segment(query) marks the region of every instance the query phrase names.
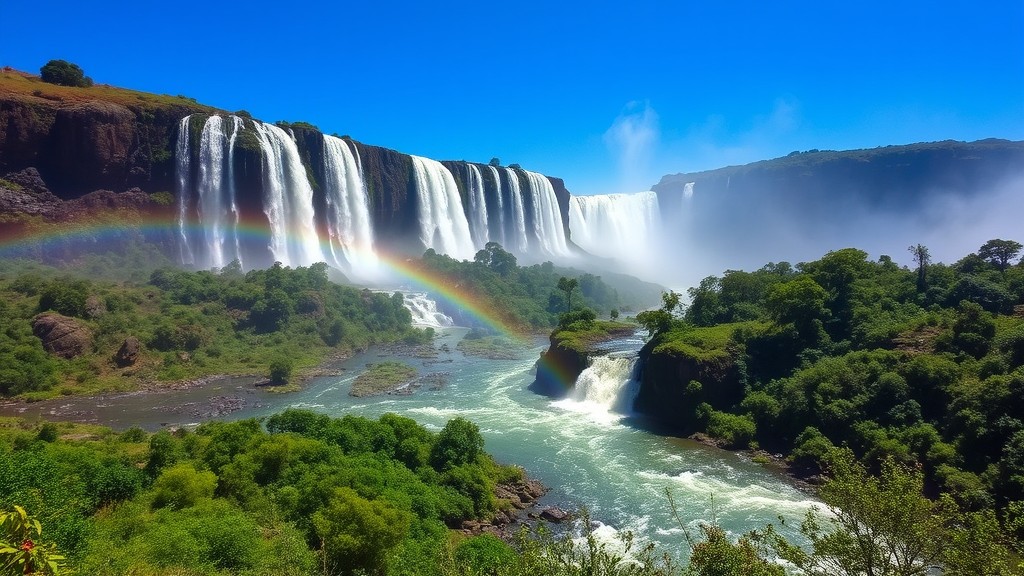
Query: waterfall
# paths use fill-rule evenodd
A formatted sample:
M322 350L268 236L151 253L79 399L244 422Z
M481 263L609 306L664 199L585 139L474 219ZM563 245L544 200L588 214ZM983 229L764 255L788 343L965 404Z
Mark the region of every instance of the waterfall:
M452 326L454 323L453 319L438 310L436 302L427 297L426 293L403 293L403 304L411 312L413 325L425 326L437 328Z
M239 220L239 212L236 204L233 161L234 145L241 126L241 119L230 115L231 135L225 134L225 118L215 115L207 118L200 133L197 171L193 192L190 116L181 120L176 148L177 156L176 169L179 208L178 223L181 239L181 260L183 264L206 268L221 268L234 259L242 260L237 231ZM190 212L201 227L198 232L189 230Z
M320 248L314 219L313 190L301 161L297 146L291 135L277 126L255 122L256 133L263 153L263 166L264 210L270 225L271 238L269 247L274 259L287 266L308 265L326 260Z
M193 265L195 260L191 247L188 226L188 213L191 185L190 123L191 115L182 118L179 124L179 132L176 147L176 164L178 214L178 225L180 240L180 258L183 265Z
M695 182L689 182L684 184L683 193L683 197L684 201L691 199L693 197L694 191ZM731 175L729 179L731 182ZM728 189L728 182L727 187Z
M659 227L659 208L657 196L653 191L634 194L619 194L584 196L574 196L570 199L569 222L575 243L585 250L596 255L634 262L639 256L649 253L656 244Z
M228 171L228 181L227 185L230 198L230 210L233 222L232 238L234 249L234 259L238 261L240 267L244 267L244 263L242 259L242 251L238 232L241 222L241 217L237 201L237 190L235 181L234 158L234 151L238 135L243 126L243 120L239 117L232 115L232 132L229 138L228 145L227 165Z
M506 247L504 203L500 176L496 167L492 166L487 166L491 172L496 185L496 193L498 213L499 234L497 241L504 247Z
M510 183L510 194L511 201L513 225L515 227L511 231L511 238L507 240L514 245L504 247L507 249L516 251L520 254L527 254L529 247L526 234L525 209L520 184L516 170L509 168L504 168Z
M469 180L467 194L469 201L469 224L475 248L480 249L489 241L488 218L487 208L484 193L484 185L482 176L478 167L473 164L468 164Z
M633 402L639 390L639 384L634 374L637 359L633 357L614 356L599 356L593 359L591 363L578 377L570 396L552 404L568 411L585 413L598 422L611 423L617 422L623 414L631 413Z
M327 209L327 225L329 237L329 249L335 266L361 277L374 276L377 270L378 260L374 248L373 229L369 211L367 193L357 150L350 150L348 143L340 138L324 135L324 186Z
M225 201L224 168L226 137L223 131L223 119L219 116L210 116L205 123L200 138L199 163L199 176L197 184L198 197L197 216L202 225L201 241L205 249L205 257L200 264L204 268L212 267L221 268L225 265L224 256L225 228L227 224L227 205Z
M539 243L540 248L546 255L565 255L569 253L557 199L550 180L546 177L536 172L524 171L528 177L530 192L532 200L534 220L534 233Z
M424 245L458 259L471 259L476 252L473 243L457 186L451 172L438 161L416 156L412 156L419 208L420 238Z

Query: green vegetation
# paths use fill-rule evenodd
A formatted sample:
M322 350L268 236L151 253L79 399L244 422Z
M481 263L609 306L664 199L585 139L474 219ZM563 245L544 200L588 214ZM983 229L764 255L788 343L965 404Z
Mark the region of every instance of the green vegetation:
M522 358L526 350L523 344L513 341L506 337L485 335L482 331L473 328L457 345L457 349L469 356L500 360L513 360Z
M410 327L411 319L400 294L387 295L329 283L325 264L292 269L281 265L244 274L233 264L217 273L158 268L144 281L91 280L72 272L63 272L38 265L13 263L0 272L0 395L32 397L129 389L142 385L222 374L268 375L277 385L331 357L361 349L373 343L401 341L415 344L428 342L432 334ZM51 311L66 316L89 333L85 353L69 360L45 353L40 339L33 334L31 322L36 314ZM116 362L120 348L132 337L140 343L136 358ZM100 259L80 270L101 276L105 266Z
M728 271L689 290L690 302L682 315L669 294L661 310L641 314L637 319L654 333L644 352L651 367L680 366L697 379L676 384L683 402L670 419L683 430L705 432L733 448L754 443L770 451L787 453L795 471L810 475L836 468L825 461L835 446L846 446L855 461L843 465L855 471L915 470L916 494L926 489L943 506L986 515L970 522L1000 521L1012 528L1024 503L1024 404L1024 263L1014 263L1022 248L1015 241L993 240L953 265L933 264L925 246L911 246L917 269L901 268L885 256L872 263L861 250L843 249L794 267L786 263L770 264L755 272ZM809 529L808 536L817 547L819 534ZM837 502L839 509L856 507L855 503ZM938 514L930 503L926 514L929 518ZM808 573L828 572L808 565Z
M84 75L83 71L78 65L62 60L51 60L40 69L42 82L64 86L73 87L91 87L93 83L92 79Z
M290 410L267 419L265 432L257 421L203 424L193 432L142 434L131 430L119 435L101 428L60 423L63 438L50 443L36 439L32 427L9 419L0 421L0 510L19 504L39 521L11 530L5 516L0 516L0 556L18 553L29 529L34 543L41 527L48 540L32 548L37 558L57 561L52 544L64 554L75 573L101 575L130 574L440 574L439 561L449 544L448 526L458 526L462 520L488 518L505 505L493 496L496 483L521 477L521 470L497 465L483 450L483 440L475 424L454 418L436 435L407 418L388 414L375 421L353 416L335 419L305 411Z
M387 361L368 365L367 369L354 380L351 390L350 395L360 397L383 394L393 391L404 385L412 384L417 375L417 370L412 366L402 362L394 361Z
M636 325L631 323L610 321L601 321L593 319L593 313L588 310L581 314L577 311L571 314L563 314L559 327L552 333L552 342L556 345L585 355L597 344L607 341L615 337L630 335L637 329ZM588 321L585 312L590 312ZM578 316L585 316L582 320Z
M579 299L572 298L573 305L603 311L614 309L624 310L647 305L647 294L640 289L638 294L621 294L597 276L568 269L556 268L551 262L525 267L518 267L516 257L502 248L498 243L490 242L476 254L473 262L461 261L428 250L416 265L423 267L424 271L460 293L468 293L498 315L506 326L524 331L550 328L556 325L560 313L566 312L568 294L579 294Z

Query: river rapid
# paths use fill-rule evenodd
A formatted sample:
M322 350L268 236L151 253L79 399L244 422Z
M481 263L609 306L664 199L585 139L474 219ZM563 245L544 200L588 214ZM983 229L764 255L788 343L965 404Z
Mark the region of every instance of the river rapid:
M309 409L335 416L354 414L374 418L389 411L409 417L434 430L440 430L448 420L459 415L478 424L486 441L486 449L503 463L516 463L551 489L541 503L571 510L587 507L601 535L629 529L641 540L653 540L678 559L688 555L683 529L699 537L699 523L713 518L733 536L775 522L781 514L787 520L781 529L789 535L814 501L781 475L752 462L743 454L713 449L691 441L649 433L640 417L630 413L630 402L637 388L631 373L642 338L633 337L614 342L610 356L597 358L567 398L552 398L531 392L535 362L546 341L537 340L516 360L494 360L464 355L456 346L469 330L457 327L436 327L435 358L420 351L389 348L372 349L341 362L337 375L314 378L295 393L276 394L254 387L254 379L225 379L182 390L111 395L93 398L66 398L35 404L0 407L1 414L97 422L119 429L137 425L150 430L194 424L213 418L233 419L265 417L289 407ZM409 394L358 398L348 395L353 380L371 363L396 359L416 366L424 384ZM677 504L684 527L673 517L666 492L670 493Z

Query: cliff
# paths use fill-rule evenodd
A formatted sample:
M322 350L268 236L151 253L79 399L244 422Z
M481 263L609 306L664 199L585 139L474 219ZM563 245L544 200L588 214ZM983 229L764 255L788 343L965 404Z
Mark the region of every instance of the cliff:
M730 343L731 334L739 325L728 324L709 328L693 328L656 335L640 351L640 387L633 409L652 416L681 433L689 433L699 428L700 406L706 404L717 410L729 409L742 400L743 390L740 364L736 361L740 354Z
M535 382L530 386L533 391L555 397L564 396L565 392L572 387L579 376L590 364L592 357L609 353L606 344L613 340L626 337L635 333L638 327L634 324L612 321L596 321L589 324L573 325L556 329L549 337L549 347L541 355L538 362Z
M189 127L192 171L197 173L200 149L198 142L207 116L227 113L180 96L155 95L107 86L80 88L50 85L31 74L5 69L0 74L0 178L33 167L49 191L64 200L79 198L98 189L119 192L135 189L146 193L175 192L178 187L176 148L182 118L193 114ZM393 150L350 140L360 159L368 195L371 217L379 247L394 251L419 251L416 191L410 156ZM238 112L244 121L233 156L232 169L238 195L238 208L243 222L265 221L263 201L263 154L248 115ZM320 192L324 177L323 133L306 123L281 125L293 135L314 191L314 208L321 215L327 198ZM18 191L6 189L0 203L11 209L47 216L54 210ZM568 230L568 191L560 179L549 178L556 193L563 227ZM451 171L466 202L469 162L444 162ZM498 184L484 165L476 165L482 169L486 193L495 203ZM498 226L498 214L491 214L495 230ZM524 186L525 174L517 173Z

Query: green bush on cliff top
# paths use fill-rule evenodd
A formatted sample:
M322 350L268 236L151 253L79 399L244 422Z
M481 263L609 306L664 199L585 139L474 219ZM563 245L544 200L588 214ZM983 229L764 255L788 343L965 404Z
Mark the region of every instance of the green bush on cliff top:
M62 86L79 87L91 87L93 83L92 79L84 74L84 72L78 65L62 60L51 60L40 69L41 75L41 79L45 82Z

